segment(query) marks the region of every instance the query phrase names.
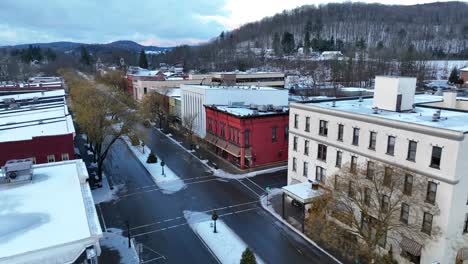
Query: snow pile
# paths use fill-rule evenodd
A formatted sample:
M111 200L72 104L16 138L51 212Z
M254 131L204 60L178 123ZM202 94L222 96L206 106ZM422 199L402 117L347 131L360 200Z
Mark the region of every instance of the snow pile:
M220 261L222 264L236 264L240 263L241 256L243 252L247 247L247 244L232 230L221 220L217 220L217 233L213 232L211 216L205 213L188 211L184 211L184 216L192 229ZM256 254L257 263L264 263Z
M132 146L129 137L123 137L129 148L147 170L151 175L156 185L161 189L164 194L172 194L185 188L186 184L167 166L164 167L164 176L162 175L161 158L156 155L158 159L158 163L153 163L151 164L146 162L149 154L152 151L146 146L144 146L144 151L142 146Z
M263 174L272 173L283 170L287 169L287 166L283 166L279 167L276 167L268 169L256 171L251 172L243 174L232 174L225 171L221 169L213 169L214 176L215 176L228 179L241 179L253 177Z
M94 203L97 204L105 202L109 202L114 200L117 199L117 194L119 190L120 190L122 186L120 185L114 186L113 190L110 190L110 187L107 180L106 175L103 175L102 182L102 187L97 189L92 190L93 200L94 198Z
M118 251L120 256L120 264L135 264L140 263L137 253L133 245L130 249L128 246L128 238L122 235L122 230L115 228L107 228L108 232L103 232L103 237L100 241L101 247L107 248Z

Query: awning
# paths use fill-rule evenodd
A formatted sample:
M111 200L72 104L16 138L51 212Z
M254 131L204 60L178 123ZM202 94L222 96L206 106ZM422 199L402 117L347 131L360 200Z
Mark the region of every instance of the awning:
M290 197L294 198L294 199L303 204L307 204L311 202L314 198L318 197L324 194L324 192L321 188L316 190L312 189L312 183L307 181L305 182L294 184L292 184L282 187L283 194L284 193Z
M245 158L251 158L252 156L251 149L250 148L246 148L245 151Z
M206 133L205 140L208 142L214 145L216 145L218 139L217 137L213 135L208 133L207 135Z
M215 137L216 140L213 144L229 153L234 156L236 157L240 157L240 152L241 148L238 146L234 144L220 138Z
M401 241L400 244L401 249L409 253L414 256L421 256L421 253L422 245L415 241L411 239L404 236L403 236Z
M468 260L468 248L461 248L458 252L456 259L461 261L465 261Z

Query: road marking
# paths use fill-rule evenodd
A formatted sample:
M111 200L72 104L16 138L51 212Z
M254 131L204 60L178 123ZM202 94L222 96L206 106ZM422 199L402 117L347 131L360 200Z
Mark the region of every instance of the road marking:
M257 187L262 191L262 195L265 191L265 189L260 186L249 178L247 177L248 178L244 178L247 180L253 184L255 184L253 185Z
M216 179L214 178L218 178L214 176L202 176L198 177L194 177L184 178L179 178L185 182L183 183L188 183L185 181L190 181L198 179L211 178ZM148 185L140 187L135 188L132 190L139 190L151 188L158 187L157 184L150 184L152 185ZM169 180L168 182L170 182Z
M209 209L204 211L199 212L195 212L191 215L194 215L212 212L213 210L220 211L230 208L238 207L242 206L247 205L258 203L258 201L250 201L252 202L247 202L229 206L218 208ZM178 216L178 217L162 220L156 222L143 225L130 228L130 230L134 230L151 226L160 224L166 222L168 222L180 219L184 219L186 217L182 216Z
M240 180L238 179L236 179L236 180L249 190L252 192L259 198L262 196L260 195L252 189L249 187L244 183Z
M107 232L107 228L106 225L102 211L100 204L97 204L97 206L99 210L101 216L102 224L103 222L104 232Z
M164 257L158 257L156 258L155 258L147 260L140 262L142 264L148 263L156 260L162 259L166 260L166 258Z

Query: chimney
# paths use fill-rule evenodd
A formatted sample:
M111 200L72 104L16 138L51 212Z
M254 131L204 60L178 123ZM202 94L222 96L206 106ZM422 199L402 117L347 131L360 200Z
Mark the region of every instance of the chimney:
M444 107L451 108L456 108L457 101L456 96L457 98L457 92L454 90L448 90L443 93L443 101Z
M414 98L416 89L416 78L412 77L381 76L376 76L375 81L374 97L373 106L379 109L389 111L397 112L408 111L412 110L414 102Z
M311 184L311 189L314 190L318 190L320 185L321 184L317 181L312 181Z

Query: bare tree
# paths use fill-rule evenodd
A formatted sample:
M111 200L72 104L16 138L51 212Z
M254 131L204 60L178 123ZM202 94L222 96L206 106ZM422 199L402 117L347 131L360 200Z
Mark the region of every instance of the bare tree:
M389 248L389 244L394 246L405 237L424 245L427 240L433 239L440 235L440 228L432 223L432 218L441 213L435 201L435 197L428 193L428 182L426 178L418 176L403 168L391 166L381 163L369 161L365 166L346 165L333 177L324 184L330 191L316 202L308 222L308 227L322 240L330 246L339 249L343 247L343 235L348 235L348 243L350 237L355 240L352 244L354 257L359 256L369 262L380 258L383 253L382 249ZM430 218L430 225L423 221L423 217ZM337 239L337 234L341 234L341 239Z
M169 112L169 100L168 95L171 89L167 88L160 88L156 90L152 90L146 95L145 95L140 105L140 112L144 118L148 119L152 122L159 121L159 127L162 128L163 121L167 119Z
M190 145L191 147L193 142L193 137L194 131L197 127L195 122L197 117L197 114L185 114L182 118L182 122L184 127L184 131Z

